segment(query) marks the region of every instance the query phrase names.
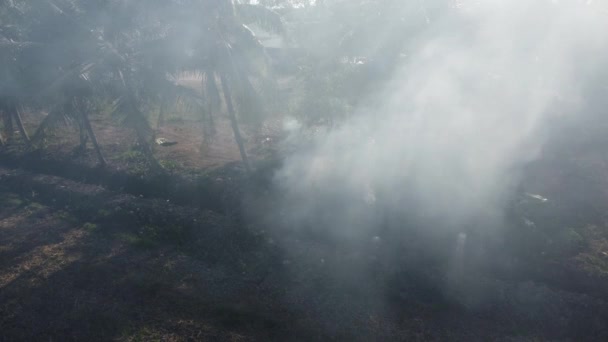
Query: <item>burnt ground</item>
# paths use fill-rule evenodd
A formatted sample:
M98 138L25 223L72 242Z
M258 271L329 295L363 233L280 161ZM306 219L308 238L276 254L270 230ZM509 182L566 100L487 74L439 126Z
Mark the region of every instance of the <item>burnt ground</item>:
M273 339L286 332L289 315L284 309L268 302L273 298L262 285L268 280L267 267L276 251L271 248L259 248L265 242L259 235L241 229L228 217L209 211L175 206L162 199L147 199L107 191L98 186L82 184L56 177L3 169L1 173L2 211L0 224L1 266L0 285L1 339L6 341L21 340L185 340L230 340Z
M579 231L586 244L574 252L554 255L544 260L528 258L531 269L516 275L482 272L472 276L465 286L468 290L463 301L448 300L436 286L436 275L415 269L405 271L385 283L380 308L375 300L365 302L360 299L370 295L366 279L335 277L334 268L311 265L305 256L301 262L289 261L289 254L264 230L245 223L236 213L220 212L202 207L177 205L164 198L138 196L56 176L3 167L0 171L0 333L0 340L78 340L161 341L215 340L226 341L269 340L421 340L604 340L607 335L608 301L606 269L608 238L604 227L587 226ZM335 260L327 259L327 266L356 267L366 264L346 250L335 251ZM318 247L302 240L299 253L305 254Z
M163 341L372 340L452 340L471 341L608 340L608 229L605 223L608 199L608 179L603 171L608 159L602 149L572 150L567 157L547 155L528 167L524 183L527 190L550 198L546 206L525 212L526 217L535 222L535 229L513 231L514 258L508 265L492 260L467 276L452 296L439 287L444 275L423 261L372 276L357 276L365 272L335 274L338 269L373 268L375 264L351 247L322 246L298 236L275 235L265 226L246 220L240 208L242 198L256 198L264 187L263 177L245 180L233 145L216 145L219 158L203 157L191 151L198 145L195 122L173 122L168 128L181 143L166 149L157 148L157 154L171 172L167 175L148 175L134 148L127 130L102 130L107 119L98 118L99 135L111 165L104 170L96 167L93 153L73 157L74 135L57 130L42 151L29 151L11 146L3 148L0 155L0 341L75 340ZM311 262L320 252L331 256L321 262ZM295 250L285 250L286 242L297 242ZM180 127L192 135L177 133Z

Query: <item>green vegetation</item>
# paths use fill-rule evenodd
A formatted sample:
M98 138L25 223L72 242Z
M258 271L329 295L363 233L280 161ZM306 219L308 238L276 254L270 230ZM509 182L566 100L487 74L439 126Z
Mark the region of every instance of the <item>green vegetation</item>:
M4 206L11 207L16 207L21 206L24 202L24 201L21 197L17 195L11 194L12 195L4 196L0 197L0 205L4 207Z
M98 228L97 224L92 223L88 222L87 222L83 225L83 229L90 233L95 232Z
M68 211L66 210L58 210L58 211L54 213L54 216L63 221L74 223L74 222L78 222L78 221L77 217Z
M98 219L102 219L110 217L111 213L111 211L104 209L99 209L96 214L96 218Z
M183 168L176 162L169 160L162 160L161 159L160 164L165 170L173 172L179 170Z
M119 233L119 238L124 240L136 246L143 248L153 248L165 244L174 245L178 247L186 242L187 236L181 226L165 226L161 227L152 225L143 225L138 229L136 233Z

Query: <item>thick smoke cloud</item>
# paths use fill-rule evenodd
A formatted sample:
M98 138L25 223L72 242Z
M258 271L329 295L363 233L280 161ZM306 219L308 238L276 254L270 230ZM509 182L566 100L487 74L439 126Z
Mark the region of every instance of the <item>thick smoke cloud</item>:
M421 34L406 61L381 90L371 96L370 104L338 128L316 136L308 147L287 158L284 167L276 174L276 182L288 194L283 209L295 225L316 225L332 236L349 237L374 236L392 213L406 212L436 229L461 229L479 219L499 220L504 210L506 198L512 186L517 183L521 166L537 157L549 132L549 119L565 115L576 115L581 89L605 56L608 36L608 16L591 3L582 1L494 1L460 2L438 16Z
M321 324L326 331L358 334L357 327L364 326L371 312L385 312L390 293L404 291L412 298L427 298L430 302L443 298L471 307L491 306L508 289L499 282L488 281L477 269L510 263L510 257L496 249L504 235L509 202L518 189L524 166L540 156L544 143L552 136L554 123L566 117L571 122L584 114L584 93L608 54L608 16L591 3L579 1L491 1L460 2L435 16L418 36L407 38L417 43L409 50L404 62L382 88L370 95L350 118L337 127L310 135L290 123L291 133L287 142L299 148L289 153L274 179L284 197L271 214L286 252L286 263L298 280L284 296L289 305L308 313L312 324ZM534 297L534 290L521 293L522 303ZM285 229L299 234L279 234Z

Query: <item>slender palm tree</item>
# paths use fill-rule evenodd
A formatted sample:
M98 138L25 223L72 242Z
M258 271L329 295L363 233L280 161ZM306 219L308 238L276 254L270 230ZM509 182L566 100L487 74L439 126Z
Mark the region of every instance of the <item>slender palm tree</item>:
M256 23L276 32L283 33L282 23L278 14L266 8L245 3L234 3L230 1L216 1L210 20L206 21L207 26L203 37L198 41L196 46L198 51L207 51L207 53L199 53L192 66L197 71L203 74L203 89L209 105L207 113L218 112L220 92L222 94L233 132L245 169L249 172L251 168L247 154L239 123L239 117L259 118L264 110L252 79L258 80L258 84L267 86L271 84L268 67L267 58L264 48L254 34L243 22Z
M30 139L24 127L21 117L22 105L24 100L23 94L27 87L26 80L29 79L26 74L26 66L21 63L20 57L24 50L27 50L32 44L23 41L23 29L22 24L24 20L24 14L18 3L11 1L2 1L0 4L0 116L2 120L4 128L4 134L0 133L0 143L3 144L12 138L15 123L24 141L29 144Z
M124 114L125 123L135 130L140 146L154 168L160 169L160 166L152 154L149 143L151 130L139 103L147 98L149 91L140 87L152 78L147 74L162 73L145 64L145 60L137 57L143 39L138 36L139 28L125 20L116 22L108 22L98 19L121 13L130 2L119 2L100 7L91 8L87 1L48 1L51 11L35 27L55 31L52 37L41 37L44 44L44 55L58 63L47 66L53 76L38 96L45 99L51 109L49 114L35 135L38 139L51 124L64 117L78 124L81 140L80 150L84 148L89 136L102 166L106 163L94 133L89 117L96 108L93 104L101 102L113 102L115 114ZM61 32L66 27L70 27L70 32ZM104 11L105 15L100 15L99 11ZM72 53L66 54L65 49Z
M40 139L53 122L65 121L78 123L80 135L80 149L83 150L90 138L102 166L105 161L88 117L96 110L95 103L113 102L113 113L123 118L125 123L135 130L139 144L153 167L161 169L153 154L150 143L154 135L147 118L147 111L155 105L164 108L179 98L186 98L196 105L207 109L206 116L211 120L213 112L218 112L220 93L224 99L237 144L246 169L249 170L249 164L237 117L261 112L261 106L251 81L253 77L261 79L265 76L264 51L255 37L240 20L247 17L250 22L257 20L280 28L280 20L275 16L246 4L235 4L228 0L193 0L167 1L119 0L110 2L91 0L50 0L36 3L22 2L20 7L11 5L10 9L21 12L20 41L8 40L19 56L15 57L7 52L0 54L3 59L17 62L4 64L0 72L9 76L0 89L0 98L7 125L13 121L20 122L19 109L27 103L25 99L34 98L37 106L46 108L49 114L33 137ZM185 70L204 74L205 98L174 83L174 77ZM25 138L25 129L20 129Z

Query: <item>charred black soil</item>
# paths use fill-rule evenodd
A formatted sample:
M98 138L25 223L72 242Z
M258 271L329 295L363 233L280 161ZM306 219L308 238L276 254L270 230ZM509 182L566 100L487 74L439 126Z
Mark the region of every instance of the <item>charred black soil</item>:
M399 266L388 269L353 250L353 246L333 247L334 258L311 264L310 259L290 260L292 255L325 248L298 232L276 235L257 222L250 222L240 208L244 198L271 202L263 185L245 177L237 164L214 170L203 185L187 175L165 175L161 178L134 176L107 168L94 168L58 161L3 155L0 182L2 197L0 223L1 282L0 286L1 338L6 341L23 340L238 340L555 340L602 340L608 337L608 298L606 273L608 237L598 221L581 224L569 238L554 244L578 242L570 249L543 244L515 252L522 257L509 267L489 261L460 286L467 291L453 295L441 288L445 276L435 262L388 259ZM374 277L346 280L332 273L336 266L369 268ZM278 240L297 240L301 250L287 252ZM540 211L532 218L539 222L550 213ZM369 286L382 291L371 296ZM547 248L542 256L532 251ZM374 298L368 303L360 298Z

